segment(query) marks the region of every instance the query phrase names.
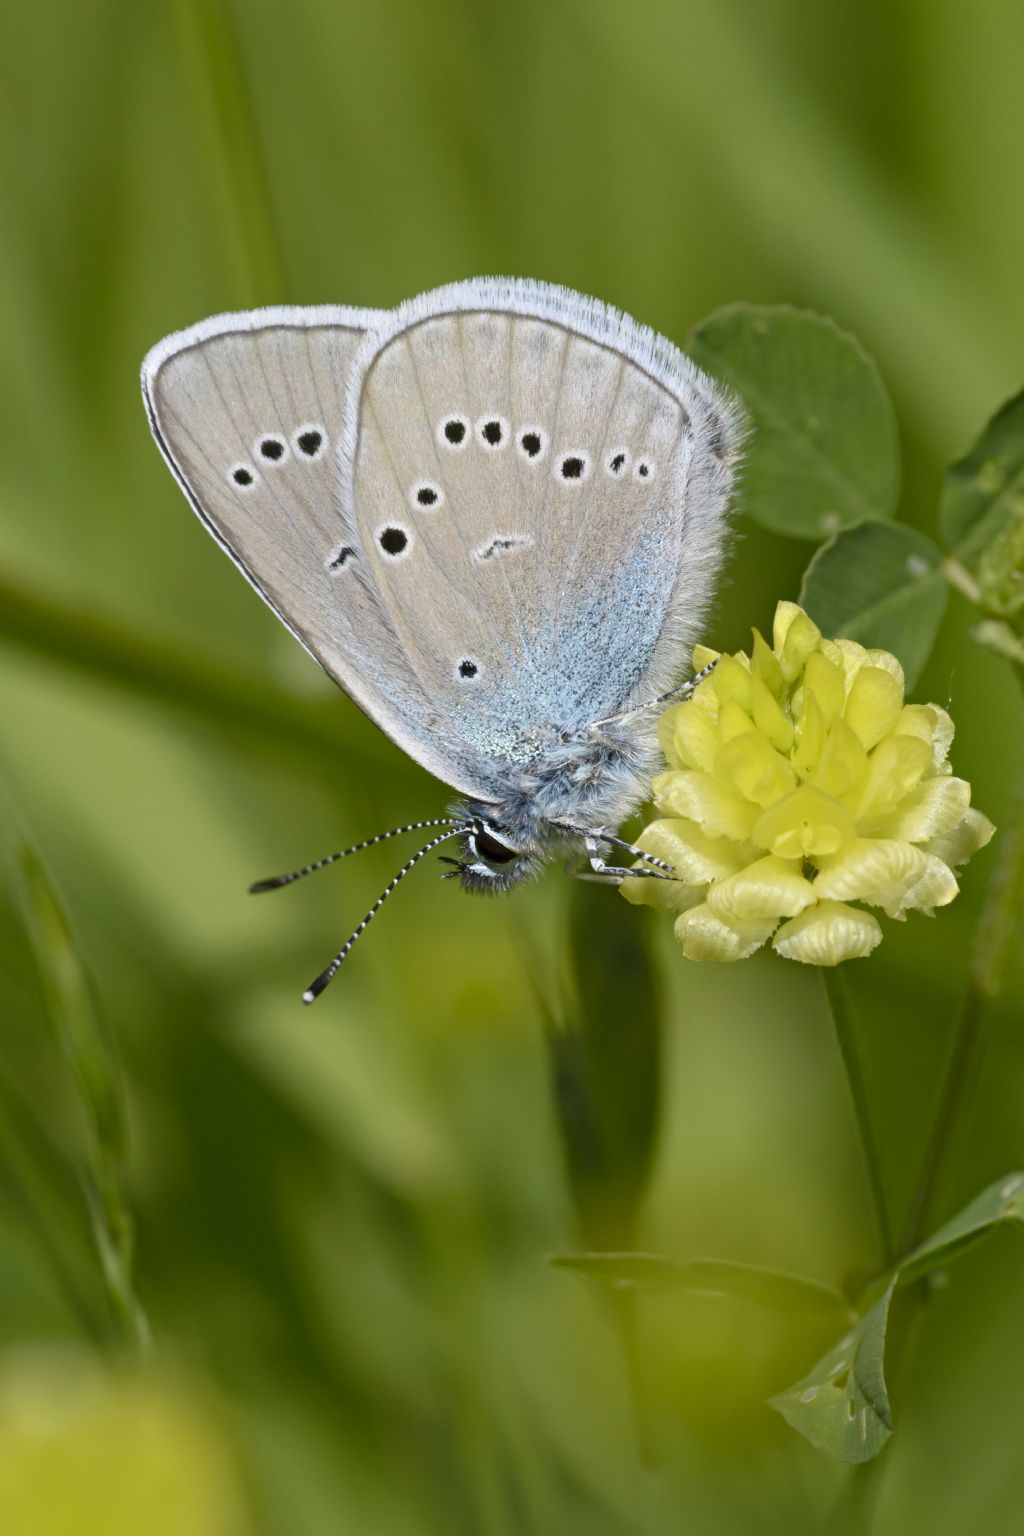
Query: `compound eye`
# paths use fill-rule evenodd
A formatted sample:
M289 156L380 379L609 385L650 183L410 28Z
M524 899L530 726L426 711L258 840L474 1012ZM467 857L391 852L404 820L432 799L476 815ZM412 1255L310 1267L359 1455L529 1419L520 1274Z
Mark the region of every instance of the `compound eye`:
M498 865L511 863L520 857L518 852L499 840L482 825L474 830L473 838L476 852L490 863Z

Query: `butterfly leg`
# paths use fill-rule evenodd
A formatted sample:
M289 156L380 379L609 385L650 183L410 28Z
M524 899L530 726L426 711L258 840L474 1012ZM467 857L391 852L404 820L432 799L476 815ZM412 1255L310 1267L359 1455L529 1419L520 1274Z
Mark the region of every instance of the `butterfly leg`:
M583 873L582 878L607 878L609 882L619 884L623 878L639 878L674 879L673 875L668 865L639 849L617 839L599 835L585 837L584 842L592 876ZM609 865L598 851L598 844L602 840L623 848L649 863L659 867L638 869L631 867Z
M690 699L697 688L712 672L717 664L717 657L688 681L652 700L648 703L618 715L606 717L592 723L589 730L593 731L603 725L625 721L652 709L660 708L674 702L684 702Z
M592 851L592 844L605 843L629 853L654 869L662 872L669 877L674 876L675 871L672 865L634 844L602 831L584 839L589 855Z
M656 878L669 879L673 877L659 875L656 871L626 867L606 866L603 871L584 870L573 867L570 861L565 864L565 873L575 879L583 881L614 886L619 886L625 878Z

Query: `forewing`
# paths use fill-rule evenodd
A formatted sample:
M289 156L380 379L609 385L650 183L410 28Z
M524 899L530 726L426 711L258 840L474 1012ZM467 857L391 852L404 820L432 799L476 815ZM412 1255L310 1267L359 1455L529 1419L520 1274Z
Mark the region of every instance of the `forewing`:
M326 307L264 310L217 317L166 339L151 351L142 367L143 392L152 429L165 458L200 518L276 614L327 671L393 739L426 768L457 788L480 794L488 789L485 767L457 742L449 755L436 728L436 712L410 668L385 606L378 601L358 537L348 536L339 503L337 457L352 362L361 339L380 313Z
M577 727L649 699L677 678L686 643L694 638L711 593L726 530L725 515L740 430L737 405L670 344L596 301L540 284L485 279L440 290L400 308L360 350L343 442L343 506L422 689L474 750L514 760L529 758L554 730Z

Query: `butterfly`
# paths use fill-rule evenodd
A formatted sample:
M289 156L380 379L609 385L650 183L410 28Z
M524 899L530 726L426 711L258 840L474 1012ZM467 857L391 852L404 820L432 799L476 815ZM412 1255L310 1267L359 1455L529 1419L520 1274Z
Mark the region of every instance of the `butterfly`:
M671 878L671 868L616 836L616 829L642 803L657 765L656 709L689 696L700 677L679 685L684 657L704 618L723 556L729 502L745 425L741 404L668 341L610 306L563 288L528 280L485 278L447 285L386 311L329 306L268 308L214 317L160 341L142 363L143 396L154 439L195 512L266 603L330 676L412 759L460 794L447 816L408 824L251 889L275 889L380 840L422 828L439 829L401 869L341 950L302 995L311 1003L329 983L385 899L424 856L446 842L460 845L445 874L472 891L507 891L557 855L584 853L597 879ZM637 868L607 862L611 848L636 856Z

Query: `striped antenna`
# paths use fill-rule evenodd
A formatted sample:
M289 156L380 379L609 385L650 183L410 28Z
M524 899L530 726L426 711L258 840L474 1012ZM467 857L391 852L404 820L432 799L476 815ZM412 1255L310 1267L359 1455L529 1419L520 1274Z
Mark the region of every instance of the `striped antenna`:
M312 1004L331 982L359 938L387 899L418 862L440 844L454 837L462 835L469 829L467 823L457 823L447 831L432 839L406 862L391 881L335 957L320 975L314 980L303 994L303 1003Z
M453 818L439 818L418 821L377 835L357 844L324 857L290 873L256 881L249 888L249 893L254 894L284 887L316 871L348 856L399 835L429 827L456 825Z

